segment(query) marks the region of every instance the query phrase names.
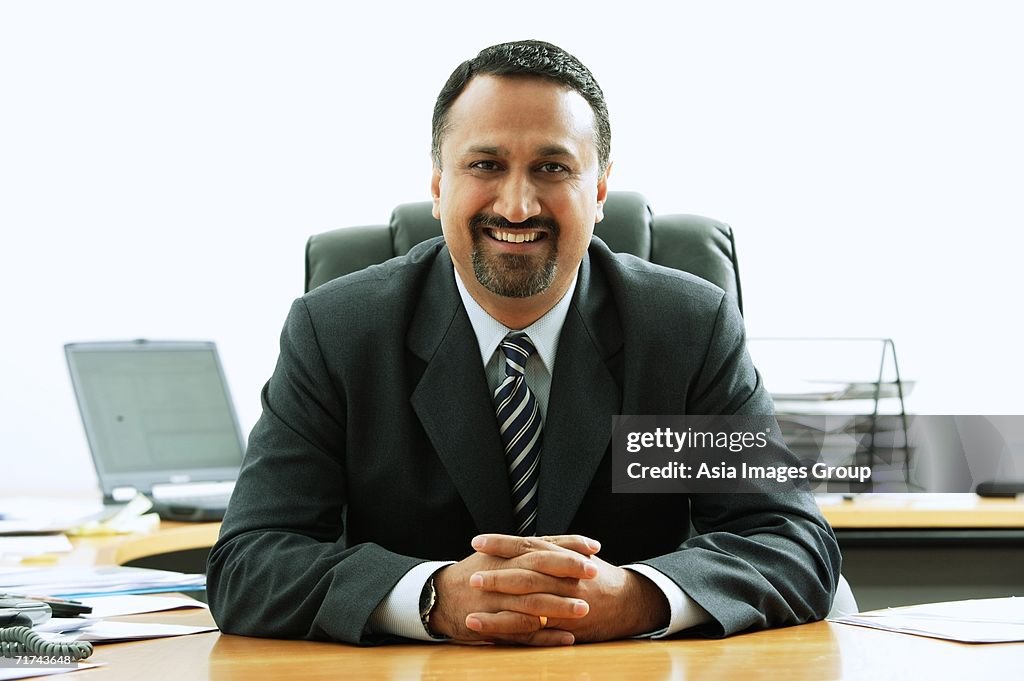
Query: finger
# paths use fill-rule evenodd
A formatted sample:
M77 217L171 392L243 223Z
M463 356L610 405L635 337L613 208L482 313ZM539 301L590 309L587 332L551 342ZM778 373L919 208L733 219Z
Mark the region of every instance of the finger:
M584 555L593 555L598 553L601 548L601 544L596 540L580 535L555 535L551 536L540 537L542 540L555 545L561 548L580 553Z
M583 602L574 604L576 614L565 617L563 612L551 610L560 614L552 616L550 621L535 614L521 611L503 610L496 612L481 612L471 613L466 616L465 623L467 629L484 638L503 638L516 635L533 633L550 627L550 622L556 619L565 620L576 619L585 615L589 610L589 606Z
M560 646L573 645L575 642L575 637L571 632L549 628L539 630L531 634L522 635L515 637L515 642L522 645L537 646Z
M587 556L596 554L601 548L600 543L595 540L579 535L559 535L544 537L527 537L497 534L485 534L474 537L471 543L475 550L489 555L507 558L512 558L532 551L549 550L562 550L574 552Z
M465 624L470 633L470 638L475 637L478 642L538 646L573 645L576 637L568 631L545 627L548 623L546 617L536 616L513 611L501 611L494 613L472 613L466 616Z
M596 560L571 551L538 551L525 554L510 560L508 569L522 568L553 577L576 579L592 579L598 575L599 569Z
M471 545L477 551L488 555L506 558L512 558L536 551L546 551L557 550L557 546L538 537L530 537L496 534L482 534L473 538Z
M519 634L530 634L541 629L541 622L538 616L512 611L500 611L493 613L471 613L466 617L465 622L467 629L485 638L503 638Z
M550 629L544 629L528 634L517 634L500 637L485 638L474 642L478 645L483 644L489 644L508 645L512 644L528 646L566 646L575 644L575 635L569 631Z
M517 596L494 596L488 605L490 612L480 611L469 614L476 616L480 616L499 625L503 622L508 622L513 628L505 630L511 633L520 633L525 630L531 631L540 628L538 618L542 615L549 618L576 619L584 617L589 613L590 607L587 601L577 598L568 598L542 593ZM509 612L522 618L508 617L492 618L498 612Z
M469 582L470 586L483 591L519 595L534 593L545 593L563 596L573 596L579 590L579 579L555 577L532 570L521 568L508 568L504 569L479 571L471 575Z
M599 567L588 557L573 551L563 549L535 537L518 537L503 535L481 535L473 539L473 545L481 547L480 554L503 557L514 563L513 567L523 567L556 577L565 577L577 579L589 579L597 576Z

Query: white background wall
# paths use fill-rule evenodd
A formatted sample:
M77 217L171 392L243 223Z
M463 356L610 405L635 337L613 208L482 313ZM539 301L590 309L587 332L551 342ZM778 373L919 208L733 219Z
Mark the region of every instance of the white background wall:
M45 489L90 490L96 484L61 350L64 342L105 339L211 339L218 343L245 431L259 417L259 391L275 363L278 333L290 300L302 292L304 240L312 233L340 226L384 222L396 203L428 198L430 116L435 95L454 66L487 44L530 36L557 42L589 64L605 91L613 117L613 188L642 190L658 212L698 212L730 222L738 232L749 334L894 336L906 376L919 381L911 406L921 413L1024 413L1021 317L1024 163L1023 10L1014 2L632 2L397 3L261 2L0 2L0 344L0 493Z

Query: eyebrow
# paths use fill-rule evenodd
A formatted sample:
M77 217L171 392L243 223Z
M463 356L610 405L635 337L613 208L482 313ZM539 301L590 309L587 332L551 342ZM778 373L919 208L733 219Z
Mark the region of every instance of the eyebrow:
M556 144L541 146L537 151L537 155L542 157L557 156L574 157L574 154L567 148L561 145ZM473 145L467 149L467 153L474 154L484 154L494 156L502 156L507 154L507 149L499 146L481 145Z
M502 148L494 146L478 145L473 145L466 151L471 154L477 154L477 153L495 156L500 156L505 151Z
M555 144L556 145L549 145L542 147L538 150L538 155L543 156L565 156L572 157L574 156L572 152L564 146Z

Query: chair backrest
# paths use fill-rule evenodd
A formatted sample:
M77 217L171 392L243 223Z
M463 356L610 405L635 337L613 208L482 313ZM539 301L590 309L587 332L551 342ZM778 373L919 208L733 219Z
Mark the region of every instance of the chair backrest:
M605 218L595 227L595 233L615 252L629 253L654 263L691 273L715 284L733 295L742 311L742 298L733 230L729 225L701 216L680 214L655 216L642 195L634 192L609 192L605 206ZM340 228L309 237L306 248L305 291L310 290L332 279L406 253L416 244L441 234L441 224L431 215L431 201L399 205L392 214L390 224Z

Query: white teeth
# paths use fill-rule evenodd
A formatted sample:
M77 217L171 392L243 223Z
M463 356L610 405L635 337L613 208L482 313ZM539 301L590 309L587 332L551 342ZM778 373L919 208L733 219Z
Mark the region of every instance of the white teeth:
M494 230L490 234L496 239L502 241L514 243L532 242L540 237L540 232L518 233L507 232Z

